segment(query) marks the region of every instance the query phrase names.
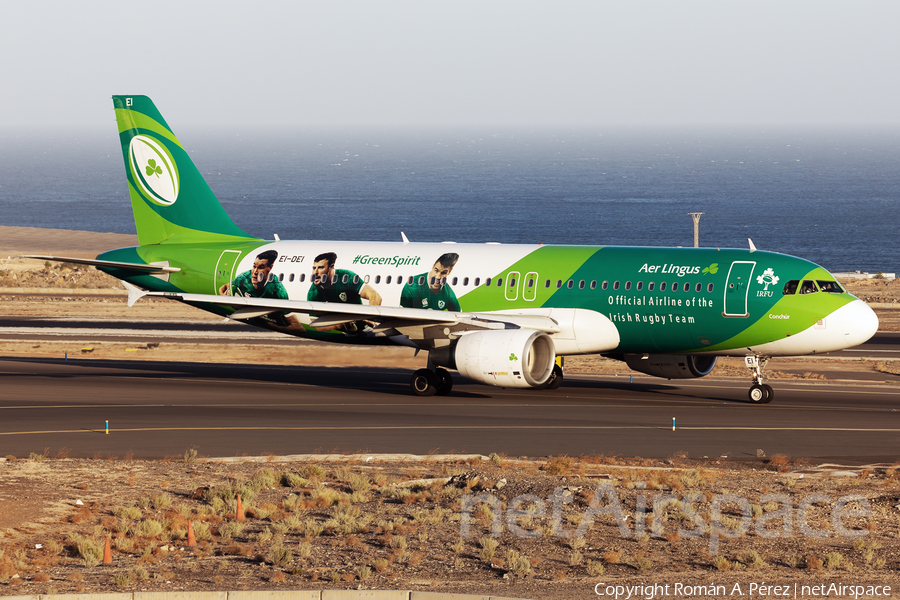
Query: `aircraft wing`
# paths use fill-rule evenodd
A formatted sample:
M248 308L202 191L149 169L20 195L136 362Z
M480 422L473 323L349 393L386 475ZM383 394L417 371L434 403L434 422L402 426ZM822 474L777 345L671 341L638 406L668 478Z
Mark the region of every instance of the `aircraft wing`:
M316 328L333 328L343 324L358 321L370 321L376 324L372 331L386 335L403 335L415 341L424 340L451 339L472 331L491 329L512 329L525 328L552 334L562 331L556 319L541 315L454 312L400 307L289 300L175 292L153 292L143 290L127 282L122 282L129 294L128 305L132 306L136 301L145 296L169 298L191 304L205 303L231 307L236 310L228 317L238 320L245 320L264 316L273 313L299 313L309 315L314 319L308 324Z

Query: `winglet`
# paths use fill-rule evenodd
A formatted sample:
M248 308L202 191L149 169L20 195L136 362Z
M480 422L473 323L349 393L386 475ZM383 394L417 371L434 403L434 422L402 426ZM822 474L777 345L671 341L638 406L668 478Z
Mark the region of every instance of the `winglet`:
M405 245L410 243L409 240L403 231L401 231L401 236L403 244Z
M128 292L128 299L127 303L128 307L132 307L137 301L149 293L145 290L143 290L126 281L122 281L123 286L125 287Z
M749 245L751 253L757 251L757 249L752 241L752 239L748 238Z

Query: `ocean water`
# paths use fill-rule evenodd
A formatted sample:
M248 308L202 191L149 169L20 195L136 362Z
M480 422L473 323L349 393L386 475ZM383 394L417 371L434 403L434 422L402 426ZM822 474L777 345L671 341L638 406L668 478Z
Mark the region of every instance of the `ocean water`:
M700 245L710 247L748 247L747 237L759 248L805 257L831 270L900 271L898 235L900 196L900 130L664 130L402 131L291 131L263 132L180 130L176 133L235 222L249 233L269 239L276 233L283 239L399 240L401 230L413 241L434 241L675 246L693 245L693 225L688 212L701 212ZM0 132L0 224L127 233L134 232L120 149L114 132L4 132Z

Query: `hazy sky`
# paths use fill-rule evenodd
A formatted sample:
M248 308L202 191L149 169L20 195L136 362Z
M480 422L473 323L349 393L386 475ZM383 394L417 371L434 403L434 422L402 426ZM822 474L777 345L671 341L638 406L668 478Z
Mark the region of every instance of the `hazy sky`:
M346 125L350 126L728 124L898 124L900 84L896 66L900 51L900 3L893 1L830 2L821 0L731 1L407 1L164 1L136 2L81 0L74 2L30 0L4 3L0 28L0 127L53 125L106 126L113 120L111 94L149 94L172 125L256 126L282 124L293 126Z

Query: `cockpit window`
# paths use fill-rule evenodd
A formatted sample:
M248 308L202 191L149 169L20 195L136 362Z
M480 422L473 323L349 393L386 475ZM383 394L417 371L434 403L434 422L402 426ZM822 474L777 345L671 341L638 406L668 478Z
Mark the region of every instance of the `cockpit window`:
M817 284L822 292L830 293L839 294L843 293L843 290L839 284L835 281L829 281L817 280Z
M803 280L803 281L800 287L799 294L806 294L817 293L818 289L815 284L812 280Z
M785 285L783 291L783 295L792 295L796 293L799 284L799 280L789 280Z

